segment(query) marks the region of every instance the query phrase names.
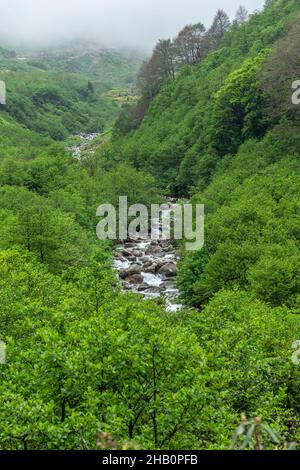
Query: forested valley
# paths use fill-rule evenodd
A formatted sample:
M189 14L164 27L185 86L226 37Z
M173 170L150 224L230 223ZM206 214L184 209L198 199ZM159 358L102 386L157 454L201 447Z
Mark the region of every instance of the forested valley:
M112 50L97 51L94 45L81 44L34 53L23 50L24 56L0 46L0 79L7 84L7 104L0 106L0 339L6 347L6 362L0 365L0 450L185 449L197 450L250 449L285 449L300 443L300 367L292 359L294 343L300 340L300 105L292 103L292 83L300 79L300 0L267 0L264 9L250 14L242 6L232 22L223 10L218 11L210 28L200 23L185 26L175 39L159 40L150 59L134 53ZM155 204L172 198L205 205L205 247L188 253L183 242L176 245L180 258L176 281L183 307L170 313L163 297L151 300L123 289L112 266L115 249L113 241L101 241L96 237L97 207L103 203L118 204L119 195L127 195L129 204ZM97 135L76 159L71 148L84 135Z

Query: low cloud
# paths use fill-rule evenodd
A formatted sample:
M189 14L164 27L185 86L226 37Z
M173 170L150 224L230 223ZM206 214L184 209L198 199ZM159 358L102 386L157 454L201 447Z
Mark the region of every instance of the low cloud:
M250 11L262 7L265 0L190 0L11 0L0 6L0 16L1 20L0 33L0 42L9 41L16 45L29 44L46 46L51 43L56 43L77 38L95 40L107 46L114 47L130 47L150 51L159 38L173 37L185 24L202 21L208 27L217 9L222 8L232 17L241 3Z

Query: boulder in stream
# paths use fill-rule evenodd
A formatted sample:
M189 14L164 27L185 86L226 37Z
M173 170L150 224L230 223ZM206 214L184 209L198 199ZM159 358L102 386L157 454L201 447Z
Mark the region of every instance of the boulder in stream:
M158 270L159 274L166 278L168 278L176 276L177 270L176 265L173 263L166 263Z
M139 285L142 283L143 283L143 276L140 274L134 274L125 278L125 281L130 284Z
M132 257L132 251L125 249L124 248L121 252L121 255L127 258Z
M128 277L135 275L140 275L142 270L142 268L140 265L134 264L128 268L121 270L119 274L121 279L123 279L127 280Z
M155 264L157 263L152 263L154 264L151 264L143 269L144 272L146 273L150 273L155 274L158 268L159 267Z
M138 250L134 250L131 252L133 253L131 254L137 258L138 258L142 256L142 252Z
M166 260L166 258L156 258L155 261L155 263L158 269L167 264L168 262L169 264L169 260Z

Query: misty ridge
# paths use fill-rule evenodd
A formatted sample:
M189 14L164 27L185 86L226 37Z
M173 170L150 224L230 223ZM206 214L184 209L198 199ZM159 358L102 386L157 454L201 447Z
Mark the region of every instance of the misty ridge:
M181 1L166 0L162 2L158 0L95 0L42 0L38 2L31 0L14 0L5 3L1 0L0 9L1 24L0 29L0 43L2 47L13 48L19 51L25 50L46 49L62 45L67 48L74 43L84 45L88 44L103 48L115 48L125 50L137 50L143 55L150 54L159 38L174 38L184 25L201 22L205 27L209 27L217 10L223 8L232 19L240 4L240 0L213 0L209 3L203 0L191 0ZM243 5L251 12L263 6L264 0L244 0Z

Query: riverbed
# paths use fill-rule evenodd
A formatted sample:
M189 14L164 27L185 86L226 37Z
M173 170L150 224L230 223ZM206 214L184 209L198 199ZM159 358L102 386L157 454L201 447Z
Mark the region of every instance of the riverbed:
M124 290L140 294L146 299L157 299L163 296L165 300L167 310L173 312L183 308L178 299L179 293L176 284L177 264L179 257L175 248L168 240L161 239L146 239L135 237L137 238L130 238L118 246L116 250L114 259L113 266L117 271ZM153 220L154 231L151 233L157 238L162 235L162 219ZM168 212L172 211L173 204L170 201L161 217L168 217Z

